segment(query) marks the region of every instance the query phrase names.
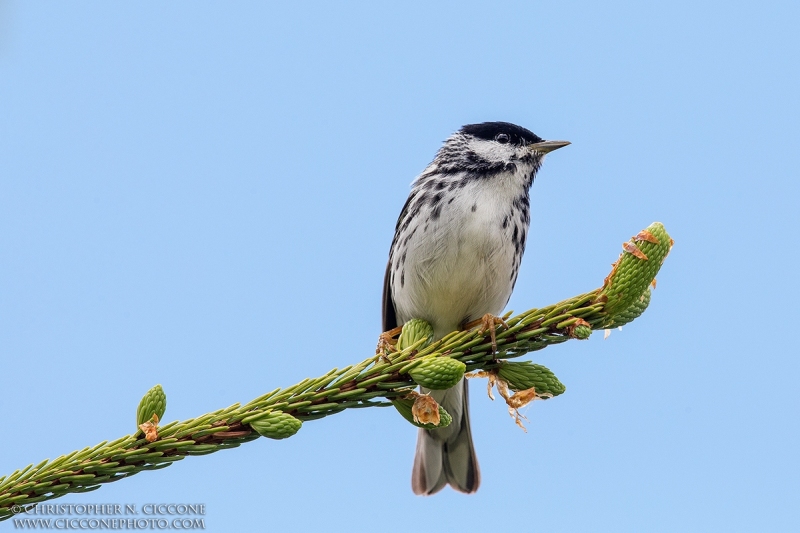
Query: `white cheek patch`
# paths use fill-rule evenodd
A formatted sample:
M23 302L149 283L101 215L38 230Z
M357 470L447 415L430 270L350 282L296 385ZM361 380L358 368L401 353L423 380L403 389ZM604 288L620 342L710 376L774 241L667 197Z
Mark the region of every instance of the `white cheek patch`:
M508 162L515 158L516 148L510 144L500 144L499 142L474 139L469 142L468 148L476 153L480 157L491 162Z

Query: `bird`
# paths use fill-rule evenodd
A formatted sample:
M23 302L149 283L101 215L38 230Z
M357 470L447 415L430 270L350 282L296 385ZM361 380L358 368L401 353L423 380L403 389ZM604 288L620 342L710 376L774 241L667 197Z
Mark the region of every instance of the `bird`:
M398 218L384 278L382 316L383 332L394 329L415 318L430 322L437 340L477 319L498 316L507 304L515 285L525 247L530 221L529 191L547 153L571 144L566 141L546 141L526 128L507 122L485 122L463 126L445 140L432 161L412 183L411 190ZM480 485L480 472L470 429L467 380L463 379L456 386L443 391L427 391L452 417L452 422L445 428L419 430L412 474L412 489L416 495L433 495L447 485L460 492L473 494Z

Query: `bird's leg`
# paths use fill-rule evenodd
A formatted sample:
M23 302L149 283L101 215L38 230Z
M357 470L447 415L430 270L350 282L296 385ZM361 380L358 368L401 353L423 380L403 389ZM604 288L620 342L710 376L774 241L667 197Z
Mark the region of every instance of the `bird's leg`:
M509 327L503 318L495 316L487 312L482 318L466 324L463 329L467 330L480 325L479 333L483 334L489 332L492 345L493 354L497 352L496 330L496 326L502 325L506 328Z
M507 330L508 324L500 317L487 313L481 318L481 326L479 330L482 333L489 332L492 346L493 354L497 352L496 326L503 325Z
M399 326L390 330L380 334L376 348L376 354L380 354L380 358L389 364L391 362L387 356L387 353L397 351L396 344L398 340L394 338L402 332L402 326Z

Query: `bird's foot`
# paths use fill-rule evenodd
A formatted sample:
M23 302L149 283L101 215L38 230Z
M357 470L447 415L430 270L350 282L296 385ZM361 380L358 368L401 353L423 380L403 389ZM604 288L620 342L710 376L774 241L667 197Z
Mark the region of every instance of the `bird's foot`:
M489 331L492 347L492 353L497 353L496 327L501 325L507 328L509 327L503 318L487 313L482 318L466 324L464 329L469 329L476 326L479 326L479 333L484 334Z
M376 348L376 355L380 355L380 359L387 363L392 363L388 357L388 353L397 352L396 346L397 342L396 338L402 330L402 326L400 326L380 334Z

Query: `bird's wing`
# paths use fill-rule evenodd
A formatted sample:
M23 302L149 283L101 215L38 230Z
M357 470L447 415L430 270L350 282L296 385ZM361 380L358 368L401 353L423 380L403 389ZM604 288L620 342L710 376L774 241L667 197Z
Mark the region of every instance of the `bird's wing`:
M412 201L416 197L413 191L407 199L401 211L397 221L389 258L386 269L383 290L382 317L382 331L385 332L398 326L395 305L392 297L391 288L391 268L392 258L391 251L395 246L399 238L400 228Z
M384 282L383 291L382 316L382 327L384 332L397 327L397 321L395 308L391 292L391 259L387 264Z

